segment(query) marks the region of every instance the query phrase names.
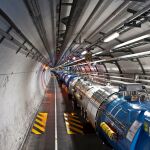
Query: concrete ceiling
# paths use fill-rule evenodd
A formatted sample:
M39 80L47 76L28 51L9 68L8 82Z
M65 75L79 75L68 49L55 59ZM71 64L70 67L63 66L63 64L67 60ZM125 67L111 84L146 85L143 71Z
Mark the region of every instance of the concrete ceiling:
M67 61L69 57L71 59L75 56L79 56L83 49L87 49L94 53L104 50L108 50L121 42L124 42L143 34L149 32L149 28L150 24L148 20L143 22L140 27L131 27L127 30L121 33L117 40L113 40L107 43L99 42L95 44L98 40L108 35L118 27L125 22L134 15L134 14L128 11L128 9L132 10L136 13L145 9L150 4L150 0L145 0L145 2L134 1L124 0L84 0L46 0L42 1L38 0L14 0L9 2L4 0L0 0L0 6L1 10L14 22L16 26L35 47L41 54L45 59L49 65L53 66L60 65ZM133 54L139 51L144 51L149 48L149 44L147 44L145 49L145 45L131 49ZM125 53L113 53L111 57L115 57L125 55ZM128 61L124 62L120 61L116 63L118 63L122 68L122 65L128 63ZM133 67L137 68L138 63L133 62ZM143 63L144 67L147 62L143 62L142 58L140 58ZM91 47L91 50L88 48ZM6 26L5 32L7 28ZM90 45L94 45L93 47Z
M135 15L149 7L150 1L141 1L143 2L135 1L115 0L96 1L88 1L84 6L82 12L82 16L80 13L78 19L79 21L74 25L74 29L70 35L68 42L65 46L65 49L63 46L60 48L62 51L60 59L58 62L59 65L65 63L70 57L70 62L75 55L77 59L81 58L81 52L87 49L93 53L101 51L109 50L115 46L126 41L130 40L149 33L149 28L150 24L149 19L142 22L140 27L134 26L130 27L126 30L121 31L120 35L118 38L106 43L99 41L114 31L121 26L122 24L125 28L124 23L130 20ZM106 65L107 69L112 71L111 67L114 68L114 71L120 71L120 73L138 73L143 72L144 74L149 72L147 65L149 64L147 56L146 57L147 59L142 58L138 58L132 62L130 58L128 61L120 60L113 64L111 62L107 62ZM139 52L147 51L149 47L149 43L145 45L141 45L133 48L127 54L126 50L125 50L120 53L112 53L109 57L115 57L122 56ZM99 59L107 59L104 55ZM134 11L134 13L128 12L129 9ZM149 9L147 12L149 13ZM130 68L129 65L127 65L130 64Z

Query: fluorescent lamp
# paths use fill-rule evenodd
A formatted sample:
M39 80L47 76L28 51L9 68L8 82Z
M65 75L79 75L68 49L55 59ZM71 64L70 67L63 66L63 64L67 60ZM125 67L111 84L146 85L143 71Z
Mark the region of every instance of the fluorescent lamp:
M150 38L150 34L145 34L147 35L141 36L139 37L128 41L118 45L113 48L114 49L116 49L130 44L137 42L146 38Z
M145 57L150 55L150 51L144 51L146 52L141 52L133 54L126 55L118 57L108 59L104 59L91 62L87 63L77 64L79 65L72 65L75 66L80 66L88 64L93 64L97 63L108 62L117 60L121 60L133 58L140 58Z
M103 51L98 52L91 55L93 56L103 53Z
M93 65L94 67L96 64L96 62L94 62Z
M121 56L117 58L119 59L132 58L138 58L136 57L140 58L141 57L150 55L150 51L144 51L146 52L141 52L133 54Z
M111 41L116 38L119 37L119 33L118 32L114 32L114 33L110 35L104 39L104 42L108 42Z
M86 50L82 52L81 55L84 55L88 52Z

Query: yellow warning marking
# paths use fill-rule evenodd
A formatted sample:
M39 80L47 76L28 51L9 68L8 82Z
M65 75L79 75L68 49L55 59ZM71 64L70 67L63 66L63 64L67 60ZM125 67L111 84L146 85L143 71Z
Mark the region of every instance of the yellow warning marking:
M64 113L64 115L76 115L77 117L77 113Z
M43 119L43 117L39 115L37 115L37 118Z
M42 134L33 128L32 129L32 133L37 134L37 135Z
M38 118L42 120L42 122L46 122L47 118L47 114L43 114L42 116L41 114L39 115L38 113L37 118Z
M71 113L72 116L78 115L75 113Z
M35 121L41 125L44 126L46 125L45 122L41 121L37 119Z
M43 116L43 114L39 113L38 114L39 116Z
M69 116L75 118L79 118L79 117L71 114L71 115L67 113L64 113L64 116L67 117Z
M66 125L67 133L70 134L75 134L75 132L72 132L67 124L67 123L66 121Z
M76 119L80 118L78 116L68 115L69 117L78 118Z
M68 114L69 113L64 113L64 117L65 115L67 118Z
M40 133L45 132L46 124L48 113L38 113L38 115L36 117L35 122L32 128L32 133L37 134L42 134Z
M82 132L83 127L82 123L80 122L82 121L80 121L78 116L74 116L77 114L73 113L68 114L70 113L64 113L64 117L66 126L67 133L70 134L76 134L77 133L84 134L83 130ZM78 118L73 118L76 117Z
M83 131L75 127L68 125L66 125L70 127L68 128L71 129L76 132L79 133L84 134Z
M35 127L44 132L45 130L46 129L42 127L37 124L34 124L34 128Z
M78 120L70 117L65 117L66 122L67 120L71 120L77 123L80 123L81 125L81 121Z
M39 115L43 116L43 117L47 116L47 113L39 113Z
M79 124L69 121L68 122L70 125L73 125L75 126L83 129L83 126ZM66 121L67 122L67 121Z
M70 134L76 134L73 132L69 130L71 129L67 130L67 133Z

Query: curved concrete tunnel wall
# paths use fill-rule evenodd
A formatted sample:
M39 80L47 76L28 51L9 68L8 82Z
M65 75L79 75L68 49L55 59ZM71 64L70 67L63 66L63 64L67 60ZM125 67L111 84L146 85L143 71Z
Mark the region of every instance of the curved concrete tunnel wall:
M27 131L31 124L35 114L43 98L46 86L48 82L50 74L48 70L44 72L41 64L29 58L26 58L24 55L15 53L16 48L7 41L4 40L2 44L0 44L0 97L1 95L0 102L0 150L14 150L18 149L22 142L25 137Z
M37 62L33 59L29 58L24 55L20 53L16 54L18 47L9 41L5 39L0 43L0 102L0 150L15 150L19 149L23 141L35 115L43 99L45 93L46 87L49 81L50 75L49 71L43 72L42 64ZM0 0L0 7L10 18L27 38L46 58L48 58L48 54L45 49L35 27L27 10L23 2L19 0L10 1ZM3 30L7 30L9 26L6 22L1 20L0 26ZM21 37L12 30L10 34L15 34L14 36L18 41L23 42Z

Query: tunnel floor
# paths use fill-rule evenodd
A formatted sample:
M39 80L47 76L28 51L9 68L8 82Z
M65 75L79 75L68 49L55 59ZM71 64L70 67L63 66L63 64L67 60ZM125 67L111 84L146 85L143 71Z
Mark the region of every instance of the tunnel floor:
M93 150L110 150L111 148L107 145L100 139L96 136L95 132L92 129L89 124L85 123L85 122L80 115L79 111L78 109L74 110L73 109L71 103L72 105L71 99L67 97L67 92L65 88L59 85L55 76L52 76L46 91L45 96L34 121L33 126L30 131L24 144L22 150ZM71 124L71 128L68 129L68 124Z

